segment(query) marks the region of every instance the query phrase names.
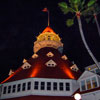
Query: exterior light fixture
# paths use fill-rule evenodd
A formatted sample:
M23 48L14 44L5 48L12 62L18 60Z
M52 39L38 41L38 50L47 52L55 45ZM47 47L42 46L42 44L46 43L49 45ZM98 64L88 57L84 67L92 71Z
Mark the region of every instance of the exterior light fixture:
M81 95L78 93L77 92L74 96L75 100L81 100Z

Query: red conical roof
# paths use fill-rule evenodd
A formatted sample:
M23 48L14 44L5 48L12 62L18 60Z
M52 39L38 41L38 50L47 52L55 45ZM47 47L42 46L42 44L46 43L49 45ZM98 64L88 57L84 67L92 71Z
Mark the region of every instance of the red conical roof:
M47 48L47 47L42 49L36 54L38 54L38 58L32 59L34 58L30 58L28 61L28 63L32 66L28 69L22 69L21 67L16 71L15 72L15 73L10 76L5 80L1 83L7 82L19 80L29 78L35 77L38 78L49 78L64 79L77 79L80 75L80 71L76 72L71 70L70 68L72 65L72 63L67 59L68 60L64 60L61 58L62 56L57 49L51 48ZM52 59L57 65L56 67L48 67L45 65L47 61L48 63L48 61ZM51 52L55 55L53 57L49 57L45 55L48 53Z
M42 33L48 32L52 32L55 33L52 28L51 29L48 25L43 31Z

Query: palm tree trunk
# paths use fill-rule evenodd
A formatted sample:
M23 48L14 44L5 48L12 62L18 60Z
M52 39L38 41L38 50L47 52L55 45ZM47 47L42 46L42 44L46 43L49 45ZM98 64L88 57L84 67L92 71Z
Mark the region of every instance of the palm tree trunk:
M99 35L100 37L100 28L97 18L96 14L94 14L94 18L96 23Z
M77 18L79 26L80 34L85 47L87 50L92 59L95 63L100 70L100 67L98 62L91 51L89 47L90 46L88 46L83 33L81 20L79 15L78 17L77 15Z

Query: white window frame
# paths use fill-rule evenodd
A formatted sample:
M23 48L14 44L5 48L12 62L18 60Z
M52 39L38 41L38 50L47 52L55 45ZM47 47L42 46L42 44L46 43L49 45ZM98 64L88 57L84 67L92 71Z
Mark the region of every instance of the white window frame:
M80 80L80 91L83 91L82 89L81 81L85 81L85 86L86 90L84 90L84 91L89 90L91 90L87 88L87 84L86 80L89 79L90 79L91 87L91 89L93 89L92 78L95 77L96 78L97 86L96 88L99 87L99 84L97 76L93 76Z

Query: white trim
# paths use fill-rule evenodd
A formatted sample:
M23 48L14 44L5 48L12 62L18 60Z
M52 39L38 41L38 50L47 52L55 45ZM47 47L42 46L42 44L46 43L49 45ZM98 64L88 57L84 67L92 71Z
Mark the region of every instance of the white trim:
M100 90L96 90L96 91L86 93L82 94L81 93L82 99L82 100L99 100L100 98ZM95 98L96 99L94 99L94 98Z
M100 85L99 84L99 80L97 76L96 75L97 87L99 87Z
M77 81L76 80L68 79L54 79L40 78L29 78L27 79L26 79L15 81L2 84L0 84L4 86L2 87L7 86L7 92L8 90L8 86L11 86L12 87L11 90L12 91L13 85L16 85L16 89L14 93L13 92L9 93L8 95L8 93L4 94L3 93L2 91L1 98L1 99L5 99L19 97L31 95L40 95L44 96L42 95L47 96L70 96L78 89L77 85ZM37 90L34 89L34 82L37 81L39 82L39 86L38 84L39 89ZM41 84L40 84L41 82L45 82L45 90L41 90ZM50 82L51 84L51 90L47 90L47 82ZM62 92L59 88L59 84L60 82L64 84ZM66 87L65 84L68 83L70 84L70 90L68 91L66 91ZM55 90L54 92L53 83L56 82L58 87L57 88L56 92ZM25 83L26 83L26 90L24 91L22 91L22 84ZM31 82L31 90L27 90L28 81L29 82ZM17 92L17 88L18 84L21 84L21 91L19 92Z
M84 71L83 74L79 78L78 81L82 80L82 79L86 79L87 77L92 77L89 74L91 74L93 77L95 75L99 76L99 75L97 75L97 74L90 71ZM87 73L87 77L83 78L83 76L86 76ZM88 76L89 75L89 76Z

